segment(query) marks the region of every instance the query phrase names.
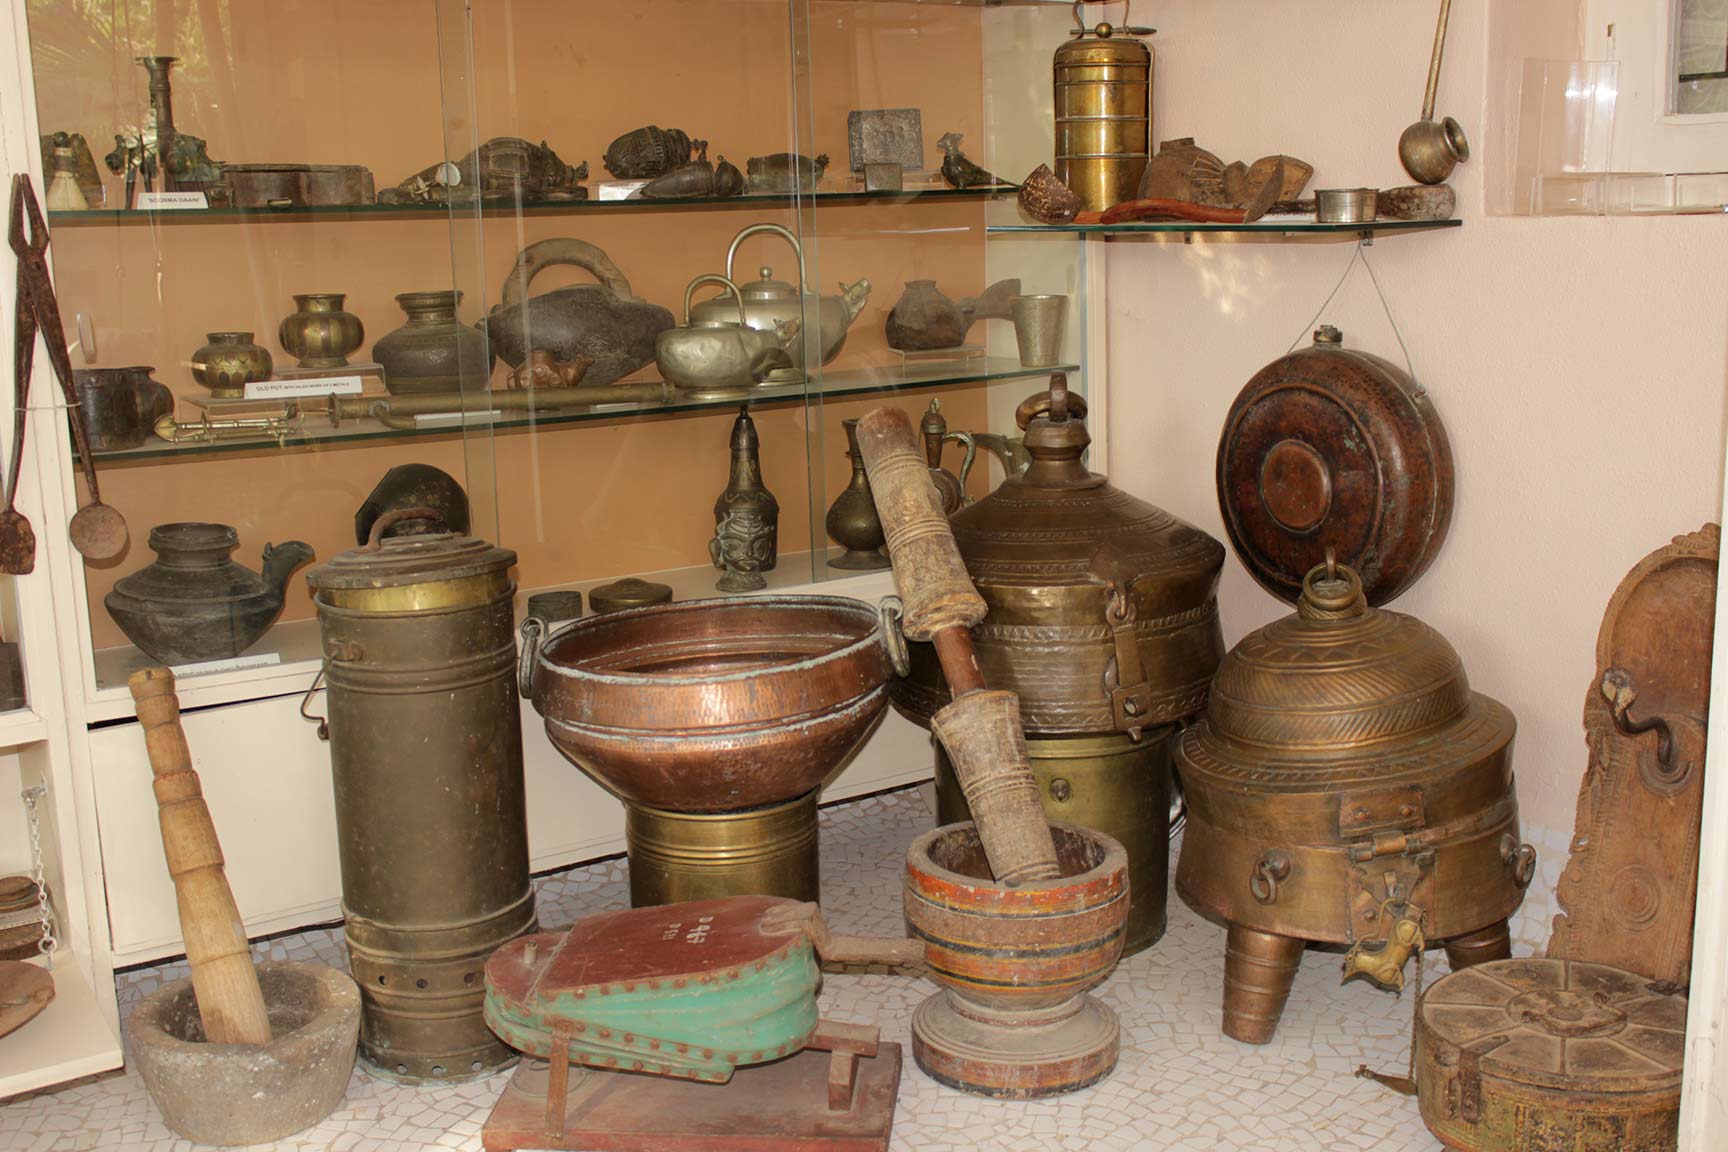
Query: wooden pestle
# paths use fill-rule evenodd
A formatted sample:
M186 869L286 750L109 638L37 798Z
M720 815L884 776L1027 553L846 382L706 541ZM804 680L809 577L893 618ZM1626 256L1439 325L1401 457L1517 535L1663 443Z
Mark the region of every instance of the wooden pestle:
M207 1042L261 1045L270 1041L270 1026L257 975L249 953L248 940L226 877L222 852L181 725L173 673L158 666L135 671L128 680L149 754L165 856L175 886L180 920L196 1000Z
M987 606L971 583L908 417L898 409L882 407L867 413L857 424L858 443L886 538L897 590L904 605L903 630L908 639L933 642L954 700L932 718L932 729L947 751L972 812L987 860L995 879L1007 885L1060 877L1055 847L1027 755L1017 696L1011 692L988 690L978 665L969 629L987 614Z

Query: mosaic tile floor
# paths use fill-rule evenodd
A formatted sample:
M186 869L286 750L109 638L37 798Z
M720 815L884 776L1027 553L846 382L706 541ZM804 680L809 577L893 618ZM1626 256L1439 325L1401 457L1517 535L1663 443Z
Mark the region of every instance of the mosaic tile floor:
M991 1102L947 1089L924 1077L907 1054L892 1142L894 1152L1091 1152L1324 1152L1371 1148L1378 1152L1430 1152L1438 1147L1419 1121L1414 1101L1352 1076L1358 1064L1402 1073L1407 1062L1410 1003L1359 983L1340 987L1336 955L1307 954L1276 1039L1262 1048L1231 1041L1219 1031L1223 933L1171 898L1169 932L1156 947L1124 962L1098 995L1121 1015L1122 1059L1113 1077L1092 1089L1055 1100L1020 1104ZM909 789L826 809L822 812L823 903L837 932L902 934L898 895L905 847L932 822L923 789ZM415 1152L422 1149L479 1150L483 1122L508 1074L464 1085L415 1089L383 1083L356 1071L343 1106L324 1123L266 1148L285 1152ZM183 1152L194 1147L165 1130L135 1073L97 1076L56 1091L26 1095L0 1106L0 1148L9 1152ZM885 1038L908 1041L910 1015L932 986L903 975L859 971L827 975L821 1000L825 1017L879 1023ZM542 878L539 889L541 923L557 927L588 913L627 906L626 864L611 860ZM1521 953L1547 934L1548 901L1566 846L1538 843L1544 866L1513 932ZM276 958L314 958L345 967L340 928L282 937L256 947ZM185 973L183 963L122 973L119 991L123 1019L147 992ZM1427 967L1430 980L1446 969L1436 952Z

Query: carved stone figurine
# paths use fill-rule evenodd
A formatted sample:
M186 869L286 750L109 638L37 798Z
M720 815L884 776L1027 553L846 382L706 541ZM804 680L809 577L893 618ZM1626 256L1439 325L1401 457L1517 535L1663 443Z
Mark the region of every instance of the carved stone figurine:
M608 173L619 179L652 179L690 162L693 151L706 146L706 141L694 140L682 130L647 126L621 135L610 144L602 160Z
M494 137L453 164L440 160L381 193L378 199L386 203L420 202L517 197L531 201L588 199L588 190L581 185L589 173L587 161L574 165L566 164L544 140L537 145L518 137Z
M731 433L731 467L729 483L715 503L716 533L709 546L712 563L724 573L716 584L721 592L755 591L767 587L763 573L776 567L778 504L761 480L758 436L746 405L740 409Z
M955 188L963 190L974 187L1003 183L992 174L974 163L961 152L959 145L964 136L959 133L947 133L938 140L938 146L944 155L940 171L948 183Z

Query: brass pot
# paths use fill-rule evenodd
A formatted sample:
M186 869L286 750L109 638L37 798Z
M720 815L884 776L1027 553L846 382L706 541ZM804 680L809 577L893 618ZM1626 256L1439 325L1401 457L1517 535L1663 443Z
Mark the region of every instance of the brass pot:
M344 310L345 293L311 293L295 295L296 311L281 321L278 335L283 348L296 358L302 368L340 368L348 365L347 357L359 348L364 340L364 329L358 316Z
M274 369L273 359L268 350L254 342L253 332L233 331L207 333L207 343L192 354L191 369L194 379L216 398L239 398L243 396L245 383L269 379Z
M1272 1038L1305 941L1354 946L1345 977L1361 973L1391 987L1401 986L1403 961L1426 942L1447 942L1454 966L1507 955L1506 919L1519 905L1535 864L1533 851L1520 844L1510 756L1516 721L1503 705L1470 689L1462 663L1444 637L1411 616L1370 607L1352 569L1319 565L1307 575L1297 612L1245 637L1218 668L1205 717L1176 742L1176 761L1189 811L1176 880L1177 891L1196 912L1228 925L1224 1031L1237 1039L1261 1044Z
M1052 389L1022 402L1016 414L1032 464L985 498L953 515L950 521L962 558L990 613L971 631L986 683L1018 693L1028 735L1139 733L1192 716L1203 704L1210 679L1224 650L1215 593L1224 555L1222 545L1205 533L1111 485L1080 462L1089 443L1083 398L1067 393L1065 376L1055 375ZM910 676L893 686L895 707L922 726L950 698L932 646L913 643Z

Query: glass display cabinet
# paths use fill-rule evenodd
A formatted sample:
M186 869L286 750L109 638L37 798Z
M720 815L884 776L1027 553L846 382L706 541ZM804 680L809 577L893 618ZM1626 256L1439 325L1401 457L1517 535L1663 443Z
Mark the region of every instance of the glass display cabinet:
M50 206L57 276L75 363L113 421L92 449L103 496L133 528L126 556L83 572L94 715L126 716L125 675L155 657L179 666L193 702L247 699L309 681L319 650L312 606L294 561L355 547L378 507L421 493L392 469L431 465L462 488L471 532L517 550L521 595L638 577L669 585L678 599L717 593L715 500L727 486L733 425L746 406L757 435L761 481L779 502L777 563L751 582L782 589L858 576L825 522L852 479L843 422L885 402L921 417L936 403L950 433L989 433L967 488L976 495L998 476L1016 405L1057 366L1087 389L1087 245L1070 236L991 236L990 222L1018 220L1007 184L1048 156L1049 53L1070 24L1069 6L742 0L713 4L424 1L357 6L155 4L132 8L129 24L103 4L30 0L45 175L70 168ZM283 602L275 623L242 619L252 600L204 635L175 601L187 579ZM1066 297L1066 329L1043 365L1022 362L1010 309L1020 293ZM757 334L745 338L722 280L729 271ZM942 173L946 146L967 166L962 188ZM943 465L958 477L969 448L951 441Z

